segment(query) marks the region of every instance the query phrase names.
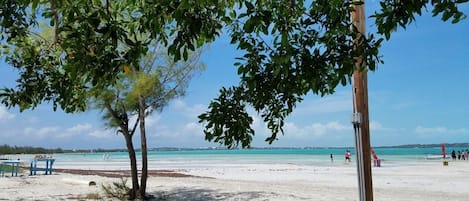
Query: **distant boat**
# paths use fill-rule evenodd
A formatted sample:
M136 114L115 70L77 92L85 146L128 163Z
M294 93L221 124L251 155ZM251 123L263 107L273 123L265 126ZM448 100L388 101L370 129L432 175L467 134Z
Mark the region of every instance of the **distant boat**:
M446 156L445 154L445 156L437 154L427 154L425 158L427 160L435 160L446 159L450 159L450 156Z
M442 153L441 155L439 154L427 154L426 159L429 160L435 160L444 159L448 159L451 157L446 154L445 144L443 142L441 145L441 149Z

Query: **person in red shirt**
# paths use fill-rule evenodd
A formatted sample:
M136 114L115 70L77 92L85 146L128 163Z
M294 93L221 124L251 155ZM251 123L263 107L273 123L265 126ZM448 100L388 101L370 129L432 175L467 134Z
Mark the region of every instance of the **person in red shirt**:
M347 162L351 162L351 154L349 150L347 150L344 155L345 157L345 161Z

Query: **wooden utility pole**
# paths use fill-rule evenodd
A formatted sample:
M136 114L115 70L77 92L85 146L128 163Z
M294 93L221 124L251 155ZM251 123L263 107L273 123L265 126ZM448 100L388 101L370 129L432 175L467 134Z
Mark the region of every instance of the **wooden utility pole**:
M370 140L369 123L368 100L367 77L367 71L361 57L356 58L355 70L353 76L353 90L354 108L352 118L352 122L354 126L357 157L357 165L360 201L373 201L373 193L372 180L371 165ZM359 38L365 35L365 13L364 9L365 7L364 0L358 0L362 5L353 5L354 10L351 15L353 25L358 29L359 33L355 40L355 45L360 47Z

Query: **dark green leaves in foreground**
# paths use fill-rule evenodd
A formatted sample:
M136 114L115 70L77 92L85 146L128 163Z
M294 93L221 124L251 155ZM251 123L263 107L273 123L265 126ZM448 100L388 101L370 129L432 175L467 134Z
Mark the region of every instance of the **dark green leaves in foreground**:
M199 116L200 122L208 121L204 132L206 136L206 140L220 143L230 148L237 147L240 142L243 148L249 147L252 140L252 136L254 135L254 130L250 128L250 126L254 120L247 114L245 102L241 100L240 94L242 95L240 90L235 88L226 89L225 87L220 90L220 96L210 103L210 111ZM223 132L223 136L219 134Z
M335 0L295 1L283 0L285 1L241 1L239 9L230 11L230 21L228 25L232 43L245 54L235 63L241 80L239 86L221 90L218 98L211 102L208 111L199 116L200 122L205 124L206 140L218 142L230 147L240 144L247 148L254 132L248 123L253 120L246 112L245 106L250 106L260 115L273 134L265 140L271 144L283 130L284 121L306 94L311 93L323 96L333 93L338 85L347 85L355 69L356 58L363 58L363 63L357 66L358 70L373 71L377 69L377 65L383 62L379 54L379 49L384 38L390 39L391 34L399 26L404 28L415 20L415 15L421 15L421 10L432 5L434 17L439 14L444 21L451 19L453 24L467 17L457 9L465 0L458 1L436 0L405 1L389 0L380 1L381 10L374 13L378 30L378 35L370 33L358 38L357 29L352 26L350 19L353 9L350 5L351 1Z
M0 5L0 56L4 57L9 65L18 70L20 74L15 87L0 89L0 100L9 107L19 107L21 111L34 108L43 102L51 102L55 110L59 107L68 112L83 111L86 107L86 98L91 95L88 90L104 90L116 84L119 75L123 74L124 66L129 66L138 71L140 58L147 53L149 44L158 43L169 47L169 52L176 61L190 59L189 53L206 43L213 41L219 33L223 23L222 18L231 1L178 1L172 0L148 1L122 0L118 1L84 0L65 1L61 0L44 1L38 0L4 0Z
M203 0L199 1L183 0L122 0L118 1L84 0L65 1L61 0L44 1L38 0L4 0L0 5L0 54L6 58L7 63L20 72L16 87L0 89L1 102L9 107L19 106L21 110L33 108L43 102L52 102L54 109L60 107L67 112L84 111L90 88L98 91L115 85L117 77L123 74L123 66L138 68L141 57L147 53L149 44L156 42L168 47L175 60L187 59L190 51L214 40L225 27L231 41L243 54L235 64L241 79L239 86L222 90L219 98L213 101L208 111L200 116L200 122L205 123L206 139L216 141L230 147L241 146L248 147L255 132L249 127L253 120L247 113L245 107L250 106L260 115L273 134L265 140L271 143L281 134L285 119L306 94L311 93L323 96L334 93L337 86L348 84L355 67L356 58L362 58L363 63L358 65L359 70L374 71L382 61L378 51L385 36L388 40L399 26L404 28L415 20L415 15L420 15L425 7L431 8L434 16L441 15L441 19L456 23L467 17L461 11L461 5L469 0L418 0L414 1L396 0L380 0L381 9L373 14L378 34L369 33L360 37L350 21L351 4L361 4L356 1L330 0L300 1L286 0L271 1L259 0ZM49 37L38 32L44 29L54 33ZM43 20L48 27L39 27L38 19Z
M387 1L381 1L380 3L381 7L380 11L376 11L374 15L370 16L376 18L375 24L378 28L378 33L385 35L386 39L390 39L391 33L396 30L399 26L405 28L411 23L415 20L415 15L422 15L422 10L428 7L432 8L432 15L434 16L441 15L441 20L446 21L452 18L451 23L457 23L467 17L464 13L462 13L458 7L459 6L464 3L467 3L469 0L459 0L455 1L443 0L423 0L401 1L389 0Z
M254 133L249 124L244 124L252 119L246 113L244 104L252 106L266 124L273 134L265 140L270 143L276 140L278 135L283 133L284 120L293 110L297 103L301 101L303 96L311 92L322 96L334 93L335 88L339 85L347 85L355 68L355 58L362 57L368 65L361 70L375 70L377 63L381 62L378 53L378 49L382 40L376 40L373 35L362 37L357 41L361 46L356 46L352 40L358 35L357 29L351 29L350 15L353 7L341 0L319 0L305 6L303 1L279 1L271 2L257 1L253 4L245 2L245 12L237 11L235 18L230 26L231 42L245 53L235 64L238 69L238 74L241 78L241 83L232 90L221 90L219 98L215 99L209 106L209 111L199 116L201 122L206 123L204 131L208 140L221 141L229 145L241 143L243 146L250 143L251 138L246 136ZM227 107L222 104L240 104L244 107ZM242 122L248 129L237 125ZM235 91L240 95L232 95Z
M0 40L4 40L9 41L14 38L19 37L25 36L30 26L36 24L36 15L29 15L27 10L31 0L2 0L0 4ZM39 0L36 0L35 3Z

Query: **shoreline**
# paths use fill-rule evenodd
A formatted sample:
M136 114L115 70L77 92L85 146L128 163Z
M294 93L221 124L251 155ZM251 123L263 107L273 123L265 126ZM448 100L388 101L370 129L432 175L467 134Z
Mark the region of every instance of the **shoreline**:
M147 193L170 200L210 201L233 200L276 201L293 200L318 200L351 201L358 200L358 187L356 165L337 162L337 166L323 166L287 164L208 164L204 167L157 169L150 169L147 185ZM443 200L460 201L465 201L469 196L467 185L469 178L469 161L449 161L449 166L443 166L442 161L431 161L403 166L396 166L385 164L380 168L372 167L374 194L375 200L384 201L439 201ZM101 164L97 163L84 169L54 169L53 175L39 175L29 176L29 171L23 169L19 177L0 177L0 200L94 200L85 198L90 195L98 195L103 196L102 185L110 185L114 182L119 182L121 178L127 178L129 187L128 170L116 170L100 169ZM96 186L88 186L91 181L95 182Z

